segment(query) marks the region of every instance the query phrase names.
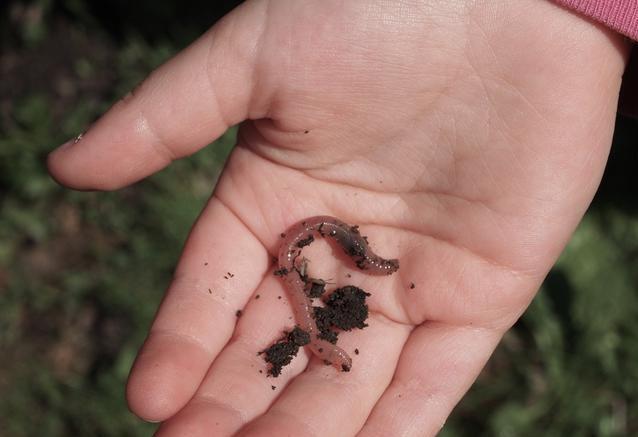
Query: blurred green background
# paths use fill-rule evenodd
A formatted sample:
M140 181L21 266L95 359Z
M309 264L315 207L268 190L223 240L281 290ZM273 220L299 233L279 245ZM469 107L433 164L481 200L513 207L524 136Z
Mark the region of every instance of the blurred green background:
M38 0L0 2L0 437L47 436L150 436L155 426L138 421L126 408L123 392L127 374L169 278L188 230L210 193L224 160L235 140L232 129L213 146L134 186L112 193L79 193L61 189L47 175L44 162L47 152L83 129L156 66L190 42L238 2L234 1L204 2ZM638 436L638 210L638 177L638 124L619 117L611 158L601 189L576 234L526 314L506 336L476 384L451 417L441 436Z

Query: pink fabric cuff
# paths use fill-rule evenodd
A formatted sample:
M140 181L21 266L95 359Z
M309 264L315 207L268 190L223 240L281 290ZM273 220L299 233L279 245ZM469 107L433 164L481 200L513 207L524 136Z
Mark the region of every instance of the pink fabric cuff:
M557 3L563 5L568 8L575 10L591 18L604 24L622 34L634 40L638 40L638 0L553 0Z

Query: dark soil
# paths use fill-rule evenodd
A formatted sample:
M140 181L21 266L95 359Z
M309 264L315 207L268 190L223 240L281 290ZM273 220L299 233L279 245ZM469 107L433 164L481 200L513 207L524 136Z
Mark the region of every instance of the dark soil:
M310 298L319 298L324 294L325 290L326 282L322 280L318 279L309 278L309 279L306 283L306 292Z
M368 317L368 308L366 302L366 298L371 295L358 287L349 285L335 290L325 301L326 307L329 311L332 325L342 330L348 331L356 328L363 329L368 325L364 322Z
M268 371L268 375L275 377L279 376L283 367L289 364L297 354L300 347L310 343L310 337L308 333L296 326L291 332L286 333L285 337L280 340L262 352L264 356L265 361L271 365Z
M314 241L314 237L313 235L309 235L308 237L299 241L298 240L297 246L298 248L302 248L309 245Z
M323 339L333 344L336 344L338 337L338 333L332 329L332 322L333 316L332 311L327 308L323 307L313 307L315 320L319 331L319 338Z
M368 315L368 307L365 300L370 294L357 287L349 285L337 289L324 300L325 306L321 307L317 306L313 307L315 320L320 333L319 337L333 344L337 344L338 336L338 330L347 331L357 328L362 329L367 326L366 322ZM300 348L310 342L309 334L297 326L291 332L286 334L284 338L278 341L263 352L265 361L271 365L267 375L275 377L279 376L283 367L289 364Z

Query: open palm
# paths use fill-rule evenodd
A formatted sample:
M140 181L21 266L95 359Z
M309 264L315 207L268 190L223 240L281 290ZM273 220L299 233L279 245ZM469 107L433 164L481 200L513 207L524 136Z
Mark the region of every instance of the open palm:
M97 122L76 145L71 142L50 155L50 169L58 181L75 188L115 189L133 182L202 147L232 125L244 121L235 147L212 197L192 231L172 282L131 375L127 393L131 409L143 419L163 421L158 436L240 435L407 436L434 435L481 370L503 334L520 317L583 214L599 182L609 147L625 49L613 36L546 2L429 2L257 0L244 3L199 40L161 68ZM321 213L361 226L378 255L401 259L398 273L388 277L368 277L315 244L311 267L340 284L348 282L371 292L369 328L341 335L339 345L351 353L357 348L351 373L341 373L302 352L278 379L266 378L264 360L256 355L294 324L281 281L272 275L272 256L278 251L279 234L298 220Z

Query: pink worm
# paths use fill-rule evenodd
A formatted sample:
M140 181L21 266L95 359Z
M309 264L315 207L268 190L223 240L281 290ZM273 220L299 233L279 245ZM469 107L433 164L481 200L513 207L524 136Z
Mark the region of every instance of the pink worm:
M367 239L359 233L357 226L350 226L334 217L326 216L317 216L306 219L290 228L286 233L281 235L285 238L280 247L278 259L279 267L278 273L285 281L293 308L296 320L301 329L309 333L310 339L309 347L318 358L344 371L349 371L351 367L351 359L345 351L337 346L318 337L319 332L313 314L312 301L305 291L305 274L300 272L296 262L303 248L314 241L314 233L334 239L353 260L358 268L372 275L390 275L400 267L397 259L384 259L373 253L368 246Z

